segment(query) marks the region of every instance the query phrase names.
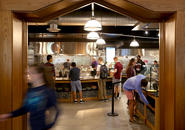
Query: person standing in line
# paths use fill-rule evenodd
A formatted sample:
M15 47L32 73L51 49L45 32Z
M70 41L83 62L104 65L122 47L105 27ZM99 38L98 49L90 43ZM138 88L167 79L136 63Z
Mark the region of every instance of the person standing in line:
M129 63L126 69L126 71L127 79L132 77L136 75L135 66L136 63L134 58L133 58L131 59L130 59ZM127 102L127 105L129 105L129 99Z
M142 87L147 87L148 81L147 81L145 76L140 74L138 75L137 75L126 80L124 84L123 85L124 92L126 95L129 101L129 111L130 117L129 121L132 122L134 122L134 117L133 119L134 114L134 110L136 103L134 96L134 91L137 91L139 95L141 100L147 105L149 104L149 103L144 95L142 91Z
M99 78L98 82L99 92L99 100L107 101L105 100L107 100L106 87L106 79L108 76L108 71L107 67L103 62L103 58L101 57L99 57L98 61L99 65L97 67L97 75Z
M136 75L135 66L136 63L134 58L130 59L128 66L127 65L126 71L127 79Z
M71 65L72 67L71 71L70 69L69 77L71 81L71 85L73 94L73 99L75 104L76 103L78 102L76 96L76 91L78 88L80 100L80 103L83 103L82 96L82 88L80 80L80 69L76 67L76 63L74 62L73 61Z
M120 82L122 77L122 74L121 76L123 67L122 65L119 61L118 63L118 58L116 57L114 57L115 67L114 68L113 83ZM119 88L121 83L117 83L119 84L115 84L114 87L115 90L114 93L115 91L114 95L116 99L120 97L119 96L120 88Z
M44 64L45 67L44 68L46 81L47 81L48 86L54 89L55 89L55 68L53 64L52 65L53 59L51 55L48 55L47 58L47 63Z
M135 66L136 74L144 74L144 73L146 70L145 63L141 60L141 56L139 54L137 57L137 61Z
M29 112L30 114L30 121L31 129L34 130L47 130L51 128L55 123L59 114L59 110L57 106L55 91L52 89L48 87L47 87L44 76L44 70L43 65L33 65L29 67L27 76L28 78L28 82L32 84L31 87L32 88L29 88L25 98L24 99L23 105L18 109L14 111L7 114L4 114L0 115L0 121L3 121L9 118L16 117L23 115ZM50 108L55 108L56 114L53 121L47 124L46 121L47 118L46 111L50 110Z

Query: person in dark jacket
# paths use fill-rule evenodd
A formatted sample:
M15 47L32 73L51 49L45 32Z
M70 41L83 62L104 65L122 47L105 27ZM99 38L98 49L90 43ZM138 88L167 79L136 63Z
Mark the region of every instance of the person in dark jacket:
M2 121L8 118L20 116L25 114L29 112L30 114L30 121L31 129L34 130L47 130L52 127L55 123L59 114L59 112L56 101L56 96L54 90L46 86L44 78L44 70L43 66L40 66L34 65L30 67L28 73L28 80L32 85L32 87L28 89L28 91L25 98L22 106L18 109L14 111L7 114L4 114L0 115L0 121ZM47 115L45 115L46 111L50 109L51 108L55 108L56 113L55 117L53 121L47 124L46 121L46 119Z
M73 93L74 104L75 103L77 103L78 102L76 96L76 90L78 90L79 91L80 103L83 103L82 96L82 88L80 80L80 69L76 67L76 63L74 62L73 61L71 65L72 67L71 71L70 69L69 77L71 81L71 85Z

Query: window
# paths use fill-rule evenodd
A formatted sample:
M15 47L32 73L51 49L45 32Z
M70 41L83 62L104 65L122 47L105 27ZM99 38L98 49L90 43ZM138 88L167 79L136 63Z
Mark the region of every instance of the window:
M114 61L113 59L115 56L115 48L113 47L106 47L106 59L107 63L110 63Z

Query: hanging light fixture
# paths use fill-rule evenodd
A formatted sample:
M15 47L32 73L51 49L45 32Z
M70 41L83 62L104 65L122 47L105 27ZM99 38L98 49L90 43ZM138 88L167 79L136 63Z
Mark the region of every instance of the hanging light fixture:
M130 47L139 47L139 43L135 40L135 37L134 40L130 43Z
M59 29L57 24L55 23L51 23L50 26L51 27L46 29L50 32L58 32L62 29Z
M145 34L146 35L150 34L149 33L146 29Z
M99 38L98 40L97 38L96 44L101 45L102 45L106 44L105 40L103 38Z
M95 40L100 38L97 32L90 32L89 34L88 32L87 39Z
M94 14L94 3L92 3L92 16L91 20L87 21L84 27L84 30L87 31L98 31L102 30L102 26L101 23L96 20L95 21Z

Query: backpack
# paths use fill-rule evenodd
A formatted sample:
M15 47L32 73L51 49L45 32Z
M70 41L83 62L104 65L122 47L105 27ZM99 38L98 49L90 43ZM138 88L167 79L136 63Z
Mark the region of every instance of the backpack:
M101 65L100 70L100 78L102 79L106 79L108 76L108 70L106 65Z

